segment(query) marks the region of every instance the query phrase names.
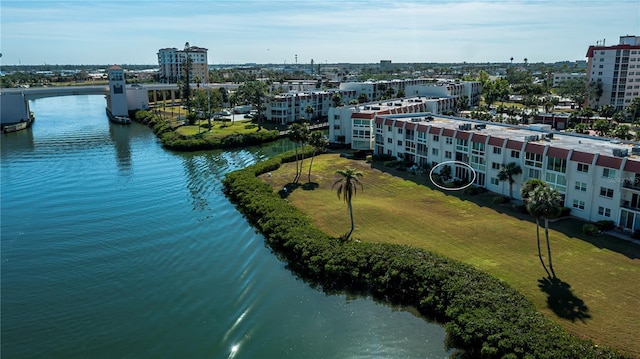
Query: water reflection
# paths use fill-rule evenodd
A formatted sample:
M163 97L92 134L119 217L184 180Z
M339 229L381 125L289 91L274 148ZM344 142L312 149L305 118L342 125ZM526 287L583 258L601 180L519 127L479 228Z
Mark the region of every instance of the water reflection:
M110 124L109 129L110 138L113 142L115 148L116 160L117 166L121 175L127 176L131 174L131 166L132 166L130 141L131 127L117 124Z

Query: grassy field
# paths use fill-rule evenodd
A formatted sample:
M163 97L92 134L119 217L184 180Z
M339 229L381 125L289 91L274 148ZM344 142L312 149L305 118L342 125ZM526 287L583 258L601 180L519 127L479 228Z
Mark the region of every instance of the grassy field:
M242 119L244 120L231 122L232 121L211 121L212 130L208 131L208 121L199 121L194 125L190 125L182 126L176 129L176 132L184 136L191 136L200 133L206 133L205 137L222 138L237 133L257 132L257 125L253 124L250 119Z
M347 205L339 199L331 186L336 179L335 171L350 166L363 172L362 182L365 188L353 199L354 215L356 227L352 238L364 241L397 243L420 247L472 265L505 281L529 298L540 311L556 321L574 335L622 350L640 358L640 313L638 306L640 295L640 246L608 236L588 237L581 233L582 222L575 219L562 220L552 224L550 234L555 272L561 281L560 285L549 287L542 281L546 275L537 256L535 226L528 216L520 214L507 205L497 206L491 203L492 193L467 197L457 192L443 192L431 189L427 176L376 169L363 161L354 161L330 154L315 157L311 180L316 186L300 186L288 195L288 201L309 215L317 226L327 233L337 237L348 231L350 226ZM294 179L295 163L286 163L278 170L261 177L278 190ZM301 184L306 183L309 162L307 158Z

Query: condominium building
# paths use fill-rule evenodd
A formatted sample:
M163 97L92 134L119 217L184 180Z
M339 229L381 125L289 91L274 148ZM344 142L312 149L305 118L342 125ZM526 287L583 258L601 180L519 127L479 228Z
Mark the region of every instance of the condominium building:
M358 95L365 94L370 101L377 101L386 97L397 97L398 92L402 91L407 97L418 96L431 97L436 98L447 97L456 99L466 96L467 106L472 107L479 105L482 87L480 82L460 81L455 81L439 79L423 78L419 79L414 79L383 81L345 82L340 84L340 90L354 90ZM392 96L387 95L393 92Z
M209 76L208 71L208 66L207 53L208 49L195 46L189 46L188 42L184 49L180 50L176 48L164 48L159 50L157 54L159 67L159 81L162 83L176 83L184 79L186 74L183 68L186 59L190 57L192 64L189 76L192 83L208 83Z
M457 97L430 97L416 96L411 97L372 102L363 104L349 105L331 108L328 113L329 131L329 141L337 143L350 144L352 149L365 150L374 150L374 132L371 120L377 116L388 114L402 114L428 112L436 114L455 112Z
M640 36L628 36L620 36L619 44L611 46L590 45L586 54L587 60L587 81L601 87L602 93L599 98L589 98L589 105L595 108L606 105L612 105L619 110L627 107L631 102L633 98L640 96Z
M553 76L553 87L558 87L562 85L565 81L572 79L585 79L586 75L585 73L554 73Z
M377 115L370 119L358 119L364 128L373 128L375 153L389 155L415 163L424 169L451 160L452 175L461 179L474 180L475 184L501 194L509 194L509 184L498 180L498 172L503 165L514 162L521 167L523 173L514 178L513 195L519 199L521 185L530 178L542 179L562 195L564 206L571 208L571 215L589 221L612 220L629 234L640 229L640 144L554 132L549 125L533 125L522 127L422 113Z
M329 109L331 108L334 95L339 95L342 102L348 102L357 98L356 91L331 90L333 91L318 91L290 92L272 97L267 105L265 114L267 121L269 121L285 125L303 119L308 121L318 118L328 116ZM314 112L310 113L306 112L307 108L312 108Z

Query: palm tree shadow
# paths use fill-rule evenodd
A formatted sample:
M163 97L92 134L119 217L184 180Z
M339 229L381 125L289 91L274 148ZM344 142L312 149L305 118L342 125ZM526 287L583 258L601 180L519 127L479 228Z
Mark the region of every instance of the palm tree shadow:
M574 322L579 319L583 324L586 320L591 318L588 307L586 305L583 300L575 296L571 289L570 285L556 277L552 278L547 277L539 280L539 284L538 285L541 291L547 294L547 305L555 314L564 319L568 319Z
M303 190L314 190L319 187L319 184L315 182L308 182L303 185L302 186Z
M279 192L278 190L278 194L282 199L286 198L296 189L301 186L299 183L287 183Z

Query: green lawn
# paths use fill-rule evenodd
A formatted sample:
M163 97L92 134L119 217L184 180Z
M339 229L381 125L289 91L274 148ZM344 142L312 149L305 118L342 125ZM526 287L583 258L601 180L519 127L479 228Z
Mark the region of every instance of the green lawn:
M557 321L571 333L640 357L640 313L638 306L640 295L640 246L608 236L588 237L581 233L582 222L575 219L562 220L552 224L550 234L555 272L566 286L548 295L539 288L539 281L546 275L537 257L535 225L527 215L518 214L509 206L496 206L491 203L492 193L468 197L456 192L443 192L429 188L427 176L414 176L406 172L390 173L376 169L362 161L354 161L331 154L315 157L311 180L319 186L312 190L296 189L286 199L309 215L317 226L327 233L337 237L349 230L349 217L346 204L339 199L331 186L336 179L335 170L348 166L357 168L365 174L361 179L365 189L358 192L353 201L356 228L352 237L358 240L404 244L423 248L472 265L507 282L530 299L540 311ZM279 190L294 179L295 163L287 163L269 176L263 175L263 179ZM301 184L306 183L309 160L306 158Z
M191 136L200 133L204 133L204 137L221 138L237 133L240 134L252 132L256 132L258 128L257 125L253 124L250 119L244 119L240 121L237 120L232 123L231 121L211 121L212 127L211 131L208 131L208 123L206 120L200 121L195 125L189 126L191 125L182 126L176 129L177 133L184 136Z

